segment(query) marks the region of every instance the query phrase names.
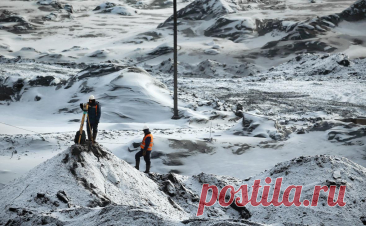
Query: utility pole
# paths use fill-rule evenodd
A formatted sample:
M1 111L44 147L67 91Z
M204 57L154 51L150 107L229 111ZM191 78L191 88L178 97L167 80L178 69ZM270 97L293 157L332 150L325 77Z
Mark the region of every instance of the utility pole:
M178 110L178 101L177 82L177 56L178 58L177 53L177 0L173 0L174 19L174 117L173 115L172 119L179 119Z

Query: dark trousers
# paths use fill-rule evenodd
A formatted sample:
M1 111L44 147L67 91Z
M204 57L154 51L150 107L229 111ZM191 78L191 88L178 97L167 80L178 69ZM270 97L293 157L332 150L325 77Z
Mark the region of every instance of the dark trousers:
M152 151L146 151L146 156L145 154L144 159L146 163L147 164L151 164L150 158L151 152ZM141 149L140 151L136 153L135 158L136 162L139 162L141 157L143 156L143 150Z
M92 136L93 134L93 141L95 141L98 129L98 123L90 123L90 128L89 126L89 122L87 122L87 132L89 141L91 141L92 140ZM91 135L91 131L92 129L92 133Z

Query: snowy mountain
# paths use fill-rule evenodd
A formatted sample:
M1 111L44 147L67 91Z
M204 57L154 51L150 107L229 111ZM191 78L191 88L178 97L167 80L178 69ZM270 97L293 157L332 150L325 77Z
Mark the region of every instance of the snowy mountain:
M343 51L346 45L353 45L358 39L351 40L342 36L352 35L352 31L343 29L345 23L352 23L355 28L361 25L355 22L363 21L365 13L364 1L358 1L346 9L341 12L325 15L316 16L302 20L300 17L297 21L292 17L287 18L269 17L250 16L240 12L241 10L228 13L214 13L207 12L203 15L214 15L210 17L199 17L190 15L195 15L191 9L193 5L202 3L200 1L196 1L179 11L178 16L181 19L179 25L182 31L192 32L197 36L203 35L207 37L212 37L229 40L238 43L249 43L253 42L257 48L251 48L247 53L251 59L268 58L273 59L277 57L285 58L300 53L330 53ZM172 16L169 19L158 27L172 26ZM210 9L209 3L201 7L205 9ZM330 40L342 38L341 42L330 41ZM190 21L195 19L195 23ZM221 52L216 52L213 54L218 54ZM214 53L214 50L209 51ZM193 8L198 9L199 7Z
M34 106L34 113L38 109L43 112L47 111L51 114L71 114L80 113L79 104L86 101L83 97L87 94L93 92L103 104L103 108L112 110L102 111L106 122L110 122L123 121L127 122L144 120L144 112L138 113L140 109L149 109L155 112L159 112L156 116L156 120L162 119L170 115L172 105L170 102L170 94L165 85L154 78L141 68L122 66L111 64L104 64L84 66L84 70L80 70L84 65L75 65L75 69L70 69L64 66L50 65L42 65L43 71L39 71L31 72L33 68L39 66L32 63L19 63L15 64L8 64L3 70L0 80L1 86L4 91L0 100L10 100L15 101L12 105L21 107L22 103L30 101L35 102ZM52 103L59 98L58 105ZM120 97L120 101L114 97ZM23 74L26 70L30 70L28 72ZM76 117L70 115L66 117Z
M213 60L227 64L253 63L257 67L270 68L293 58L300 53L335 53L344 52L352 58L362 57L364 35L362 31L364 14L364 1L353 2L346 0L335 6L322 1L312 3L293 1L289 2L277 1L238 2L234 1L205 1L197 0L190 2L179 2L179 41L181 61L195 66L202 61ZM56 1L33 1L23 2L20 6L16 0L5 10L0 12L0 21L4 35L0 41L0 55L7 57L18 57L34 59L39 62L63 62L90 63L123 62L127 59L135 60L136 63L158 64L173 57L170 50L160 51L158 46L171 46L171 36L172 21L171 2L139 1L122 4L118 2L97 2L86 0L78 2L68 3ZM215 48L205 45L214 41ZM24 51L23 47L35 49L33 51ZM61 44L53 47L53 40ZM135 26L136 23L144 26Z
M220 17L227 14L234 13L238 10L239 7L238 2L234 1L222 0L196 0L177 12L177 16L179 19L194 20L208 20ZM171 16L162 24L158 27L163 27L168 25L172 25L173 16Z

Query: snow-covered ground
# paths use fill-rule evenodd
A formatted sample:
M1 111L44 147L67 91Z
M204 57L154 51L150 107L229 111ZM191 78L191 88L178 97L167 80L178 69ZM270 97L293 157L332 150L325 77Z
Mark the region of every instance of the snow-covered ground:
M33 169L27 174L2 189L0 195L1 201L0 223L32 225L36 224L99 225L119 224L130 225L152 224L167 225L209 225L218 224L243 225L274 225L283 224L320 225L324 224L339 225L361 225L364 221L365 200L363 196L365 189L366 172L365 168L345 158L323 155L308 157L303 156L277 164L269 170L261 173L251 178L245 179L202 173L192 176L182 176L174 173L166 174L143 174L99 145L93 147L74 145ZM197 210L201 188L203 184L217 185L221 190L225 185L231 185L237 188L242 185L246 184L250 186L257 179L263 180L268 177L283 177L283 186L303 184L303 190L301 200L311 199L314 185L347 185L347 194L344 200L348 205L341 207L333 207L327 206L327 195L321 193L317 207L297 206L264 207L260 206L256 207L249 205L239 208L235 204L225 208L217 204L205 208L204 216L199 218L195 217ZM274 179L269 185L273 188L275 183ZM280 199L285 196L282 190ZM264 189L259 189L260 195ZM293 199L292 193L289 200ZM248 193L253 189L249 188Z
M364 199L366 156L365 142L366 132L366 101L365 96L366 80L366 1L291 0L287 1L242 1L212 0L178 1L179 32L178 99L180 120L173 120L173 88L172 1L143 0L111 1L14 0L0 2L0 196L0 226L12 218L12 224L36 224L47 223L78 225L86 223L93 225L106 219L116 224L200 225L229 224L238 225L283 224L322 225L360 225L366 222ZM246 211L216 206L209 208L203 219L194 218L201 187L204 182L220 186L229 183L252 183L254 179L263 179L273 171L284 168L289 169L278 176L288 176L287 182L309 186L316 182L327 183L335 169L339 169L350 190L346 200L353 204L343 208L329 209L293 208L285 209L248 207ZM102 105L102 116L97 140L101 146L97 148L108 157L98 162L94 153L72 154L73 138L80 125L82 114L78 104L86 101L92 93ZM144 125L149 125L154 136L151 175L140 174L133 167L137 144L142 140ZM187 192L187 196L166 193L171 182L178 192ZM60 191L65 191L58 196L67 196L69 201L62 204L56 194ZM115 215L123 216L123 223ZM67 153L71 161L64 160ZM146 166L141 160L141 170Z
M2 183L7 183L46 159L50 158L72 144L73 137L79 126L81 115L78 105L89 96L83 92L91 88L103 107L98 140L116 155L134 165L134 155L136 150L132 146L133 142L141 142L142 136L141 128L145 124L149 125L155 137L155 144L153 158L153 170L160 173L176 172L186 175L193 175L202 172L245 178L274 166L277 162L303 155L328 154L335 154L346 157L366 167L363 137L362 132L365 126L337 120L365 115L364 84L362 79L345 77L341 79L336 77L345 73L341 70L336 70L320 80L318 75L313 75L311 80L307 77L300 75L289 81L281 73L287 74L291 67L299 67L290 62L273 69L271 73L255 75L256 81L251 81L252 76L244 79L232 78L208 79L187 77L179 79L179 93L180 113L183 118L177 121L169 119L172 114L171 93L161 81L171 87L171 78L156 74L155 79L142 69L131 67L114 68L110 65L100 68L90 67L79 72L60 66L48 66L31 63L3 64L3 77L10 88L20 83L24 86L19 93L14 90L17 101L5 101L0 107L5 120L2 121L1 150ZM333 130L338 130L345 136L353 130L360 130L360 136L353 137L350 143L328 139ZM244 125L241 118L235 115L238 104L242 105L245 118ZM36 77L33 71L40 66L50 70L38 71ZM353 68L348 71L363 70L352 63ZM315 128L319 124L327 124L324 128L319 130ZM51 71L61 71L65 72L61 76ZM66 72L75 74L64 78ZM274 78L261 81L264 76ZM213 137L211 143L206 140ZM25 104L28 111L23 111ZM12 71L14 75L7 75ZM52 81L59 81L58 85Z

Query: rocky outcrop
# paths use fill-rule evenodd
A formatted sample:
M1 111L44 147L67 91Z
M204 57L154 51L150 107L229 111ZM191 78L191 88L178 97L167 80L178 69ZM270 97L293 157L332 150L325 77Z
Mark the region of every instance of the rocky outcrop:
M37 3L37 4L47 8L48 6L48 10L46 11L52 11L52 8L56 11L57 9L60 13L62 11L60 10L64 10L69 14L70 14L74 13L74 9L72 5L70 4L66 4L59 2L61 1L55 0L38 0ZM51 9L49 9L50 7Z
M96 7L93 11L105 10L106 9L112 8L116 6L116 4L111 2L106 2Z
M294 131L282 125L276 120L269 118L271 117L257 116L250 114L244 113L241 124L239 123L231 129L230 128L229 132L239 136L245 136L265 138L270 138L274 140L283 140L287 139L289 135Z
M292 21L273 19L267 19L261 20L257 19L254 21L250 18L244 18L230 19L222 17L217 20L214 24L206 29L204 33L205 36L213 37L226 38L235 42L240 42L253 37L262 36L274 32L283 32L288 34L276 41L269 42L263 46L263 49L271 49L271 53L262 55L266 57L270 57L279 55L284 56L302 50L309 49L311 50L306 52L327 52L329 53L337 49L336 48L318 40L318 44L311 46L301 47L308 42L295 42L296 48L286 50L286 47L281 46L282 42L293 40L298 41L312 39L327 33L341 22L345 20L352 22L362 20L366 18L366 0L359 0L347 9L340 13L314 18L304 21ZM277 52L282 52L282 54L278 54Z
M339 15L341 18L347 21L358 21L366 19L366 0L358 0L352 5L341 13Z
M258 67L253 64L249 63L237 64L233 64L233 65L221 63L217 61L213 60L205 60L197 64L190 64L182 62L178 63L178 73L185 77L208 78L231 77L242 77L253 76L257 74L261 71ZM169 73L173 72L173 64L170 58L164 61L157 65L145 65L145 68L150 71L150 70L158 73L160 72L165 73Z
M306 79L312 77L317 78L321 78L325 76L329 77L340 76L351 79L354 78L362 78L366 72L365 59L350 60L348 56L342 53L336 54L301 54L287 62L280 65L271 69L267 74L275 74L278 76L282 76L286 77L290 75L299 79Z
M36 29L36 27L35 25L31 23L23 17L16 14L7 10L3 10L0 15L0 22L4 24L0 25L1 29L6 30L10 32L17 33L25 33ZM11 25L7 26L7 23L11 23ZM15 25L13 24L16 23Z
M205 36L214 37L227 38L235 42L239 42L247 39L251 37L262 36L277 30L288 34L279 41L296 40L303 40L316 37L318 35L326 32L334 26L335 16L329 16L327 17L317 18L301 22L268 19L260 20L258 19L254 21L251 18L235 19L220 18L210 27L204 31ZM268 42L267 46L274 45Z
M139 12L135 9L129 6L125 5L118 5L114 3L110 2L106 2L96 7L93 11L95 11L99 13L105 13L118 14L124 16L130 16L138 14Z
M234 13L238 10L238 2L234 0L196 0L190 4L177 12L177 16L179 19L192 20L208 20L221 17L221 16L229 14ZM173 16L171 16L163 23L158 26L162 27L166 26L171 25L173 20Z
M73 71L72 67L78 68L78 66L70 64L70 65L59 66L50 64L35 64L33 60L29 60L18 58L9 59L0 57L0 61L2 65L2 70L0 73L0 99L8 101L19 101L23 95L32 89L38 89L35 87L54 87L56 90L64 86L69 78L68 72ZM43 95L37 92L33 95L28 97L28 101L41 101ZM15 68L20 71L27 71L26 75L12 72ZM35 51L31 48L27 48L23 51ZM38 69L42 67L42 71Z
M171 44L165 43L163 44L162 44L157 47L148 53L148 55L153 56L159 56L164 55L170 53L174 51L174 47ZM178 48L179 50L179 47Z
M204 35L210 37L228 38L230 40L237 42L240 40L253 36L256 30L256 27L253 20L251 19L234 20L225 18L219 18L212 26L208 28L204 31Z

